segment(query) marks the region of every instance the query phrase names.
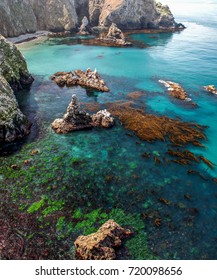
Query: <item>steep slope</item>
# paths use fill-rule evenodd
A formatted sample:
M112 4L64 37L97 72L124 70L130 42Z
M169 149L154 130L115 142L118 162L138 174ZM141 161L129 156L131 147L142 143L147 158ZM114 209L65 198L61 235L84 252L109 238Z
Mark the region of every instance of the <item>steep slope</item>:
M29 133L30 129L30 124L27 119L20 110L15 97L13 91L11 87L16 90L24 88L29 86L33 81L33 77L29 74L26 63L22 55L19 51L13 44L8 42L4 37L0 35L0 142L10 142L15 140L21 138Z

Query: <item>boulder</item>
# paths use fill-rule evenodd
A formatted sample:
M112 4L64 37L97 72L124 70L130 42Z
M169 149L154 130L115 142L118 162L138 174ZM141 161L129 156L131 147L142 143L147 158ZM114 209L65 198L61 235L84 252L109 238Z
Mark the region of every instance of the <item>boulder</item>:
M159 82L163 84L168 90L170 93L170 95L176 98L181 100L185 100L189 101L191 100L188 96L185 90L177 83L176 83L169 81L159 80Z
M213 94L217 94L217 90L214 85L207 85L209 86L204 86L204 89L207 91L212 93Z
M87 236L79 236L74 243L76 251L77 258L83 260L112 260L116 259L116 254L115 250L122 245L122 239L123 239L132 235L132 232L128 230L123 228L113 220L108 220L105 224L101 226L99 230L95 233L91 234Z
M109 128L114 126L114 119L109 112L105 109L106 110L102 110L93 115L92 116L92 120L93 126L100 127Z

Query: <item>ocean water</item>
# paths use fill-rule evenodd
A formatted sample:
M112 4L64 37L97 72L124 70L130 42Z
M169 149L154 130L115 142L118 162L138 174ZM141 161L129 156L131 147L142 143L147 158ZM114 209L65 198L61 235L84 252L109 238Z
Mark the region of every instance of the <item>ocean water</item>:
M58 240L56 247L57 258L73 258L73 242L79 234L87 234L96 230L106 218L114 218L124 226L132 228L136 234L126 245L127 254L120 253L119 258L141 259L146 258L175 259L216 259L217 217L217 185L213 180L217 175L217 167L211 169L203 163L189 166L181 166L171 162L167 164L155 164L154 157L164 158L171 144L162 142L149 143L142 141L124 128L116 119L116 126L108 130L98 129L73 133L66 135L57 135L51 130L50 125L54 119L63 115L71 98L72 94L76 94L84 107L86 103L103 108L110 102L121 100L126 101L131 100L128 94L134 91L141 91L145 94L134 102L149 113L168 116L208 126L205 131L208 138L203 142L205 148L186 147L197 155L202 155L217 165L217 110L217 97L203 90L203 86L213 84L217 87L217 40L216 35L217 29L216 18L213 11L217 10L217 4L201 4L203 9L196 4L185 3L185 9L177 4L174 13L178 21L183 22L187 28L182 32L153 34L132 34L132 38L148 45L148 48L115 48L90 46L77 43L75 37L45 40L21 44L19 48L27 60L28 66L35 79L30 91L26 91L17 94L20 107L33 123L32 132L25 140L4 148L0 163L2 174L0 178L1 192L5 200L19 206L19 211L33 215L40 224L42 236L49 236ZM89 68L98 70L112 91L105 93L88 91L79 87L61 89L48 78L55 72ZM165 89L159 84L158 79L170 80L180 83L186 90L197 107L190 106L186 101L182 102L170 97ZM198 170L202 176L187 173L191 169ZM18 164L18 170L10 169L11 164ZM63 248L67 244L68 254L62 254ZM149 153L149 158L142 157L143 153ZM169 203L162 203L162 198L166 199ZM161 225L156 225L159 218ZM30 163L24 164L25 159Z

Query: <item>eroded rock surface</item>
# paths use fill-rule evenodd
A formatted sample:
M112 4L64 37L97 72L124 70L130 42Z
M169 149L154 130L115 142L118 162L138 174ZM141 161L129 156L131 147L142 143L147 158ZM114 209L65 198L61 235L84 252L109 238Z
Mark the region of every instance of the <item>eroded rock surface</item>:
M83 19L82 18L82 23L79 29L79 33L77 34L84 35L88 35L90 34L90 30L89 21L87 17L85 15Z
M29 123L27 119L20 110L12 89L17 90L30 86L33 81L33 77L29 74L25 60L22 55L16 47L16 46L9 42L2 36L0 34L0 142L11 142L21 138L28 134L30 131L31 124Z
M100 127L109 128L113 126L114 124L114 118L112 118L111 114L106 110L104 110L100 111L92 116L90 115L82 109L76 96L77 95L73 95L70 103L68 107L65 115L61 118L56 119L51 125L52 129L57 133L64 134L74 131L82 130L86 129L90 129L94 127Z
M51 78L51 79L57 83L57 85L61 87L68 86L68 87L78 85L89 88L104 92L109 92L109 88L106 85L104 81L96 70L92 71L89 67L86 71L79 70L75 70L73 74L73 72L58 72L54 74Z
M115 23L112 23L106 36L102 36L98 39L102 42L104 42L109 45L114 46L131 46L132 44L131 42L127 42L123 33L117 26Z
M213 94L217 94L217 90L214 85L207 85L209 86L204 86L204 89L207 91L212 93Z
M188 96L185 90L177 83L169 81L159 80L159 82L163 84L168 90L170 93L170 95L178 99L182 100L186 100L190 101L191 100Z
M74 244L76 249L76 252L78 259L87 260L112 260L116 259L116 251L115 253L116 248L120 247L123 239L131 235L133 233L128 230L123 228L113 220L109 220L95 233L91 234L87 236L79 236Z

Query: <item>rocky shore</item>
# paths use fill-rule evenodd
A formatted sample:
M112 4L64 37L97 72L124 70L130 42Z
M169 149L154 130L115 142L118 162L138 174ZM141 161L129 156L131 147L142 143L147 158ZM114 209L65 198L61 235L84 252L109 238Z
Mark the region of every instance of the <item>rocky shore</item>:
M78 70L73 71L75 72L58 72L51 76L51 79L56 82L57 85L61 87L67 86L68 87L80 85L80 86L89 88L104 92L109 92L109 88L106 85L104 81L96 70L92 71L89 67L86 71Z
M9 42L4 37L0 35L0 66L1 64L0 73L0 142L11 142L21 138L27 135L30 131L31 125L27 119L19 109L18 104L14 95L13 90L16 91L20 90L24 88L28 88L32 83L34 79L33 78L28 71L27 66L25 60L22 55L16 47L16 46Z
M113 126L114 124L114 119L111 115L107 110L102 110L91 116L91 115L86 112L82 109L76 96L77 95L73 95L70 103L68 107L65 115L61 118L55 119L53 123L51 125L52 129L57 133L61 134L65 134L74 131L82 130L86 129L90 129L94 127L98 127L109 128Z

